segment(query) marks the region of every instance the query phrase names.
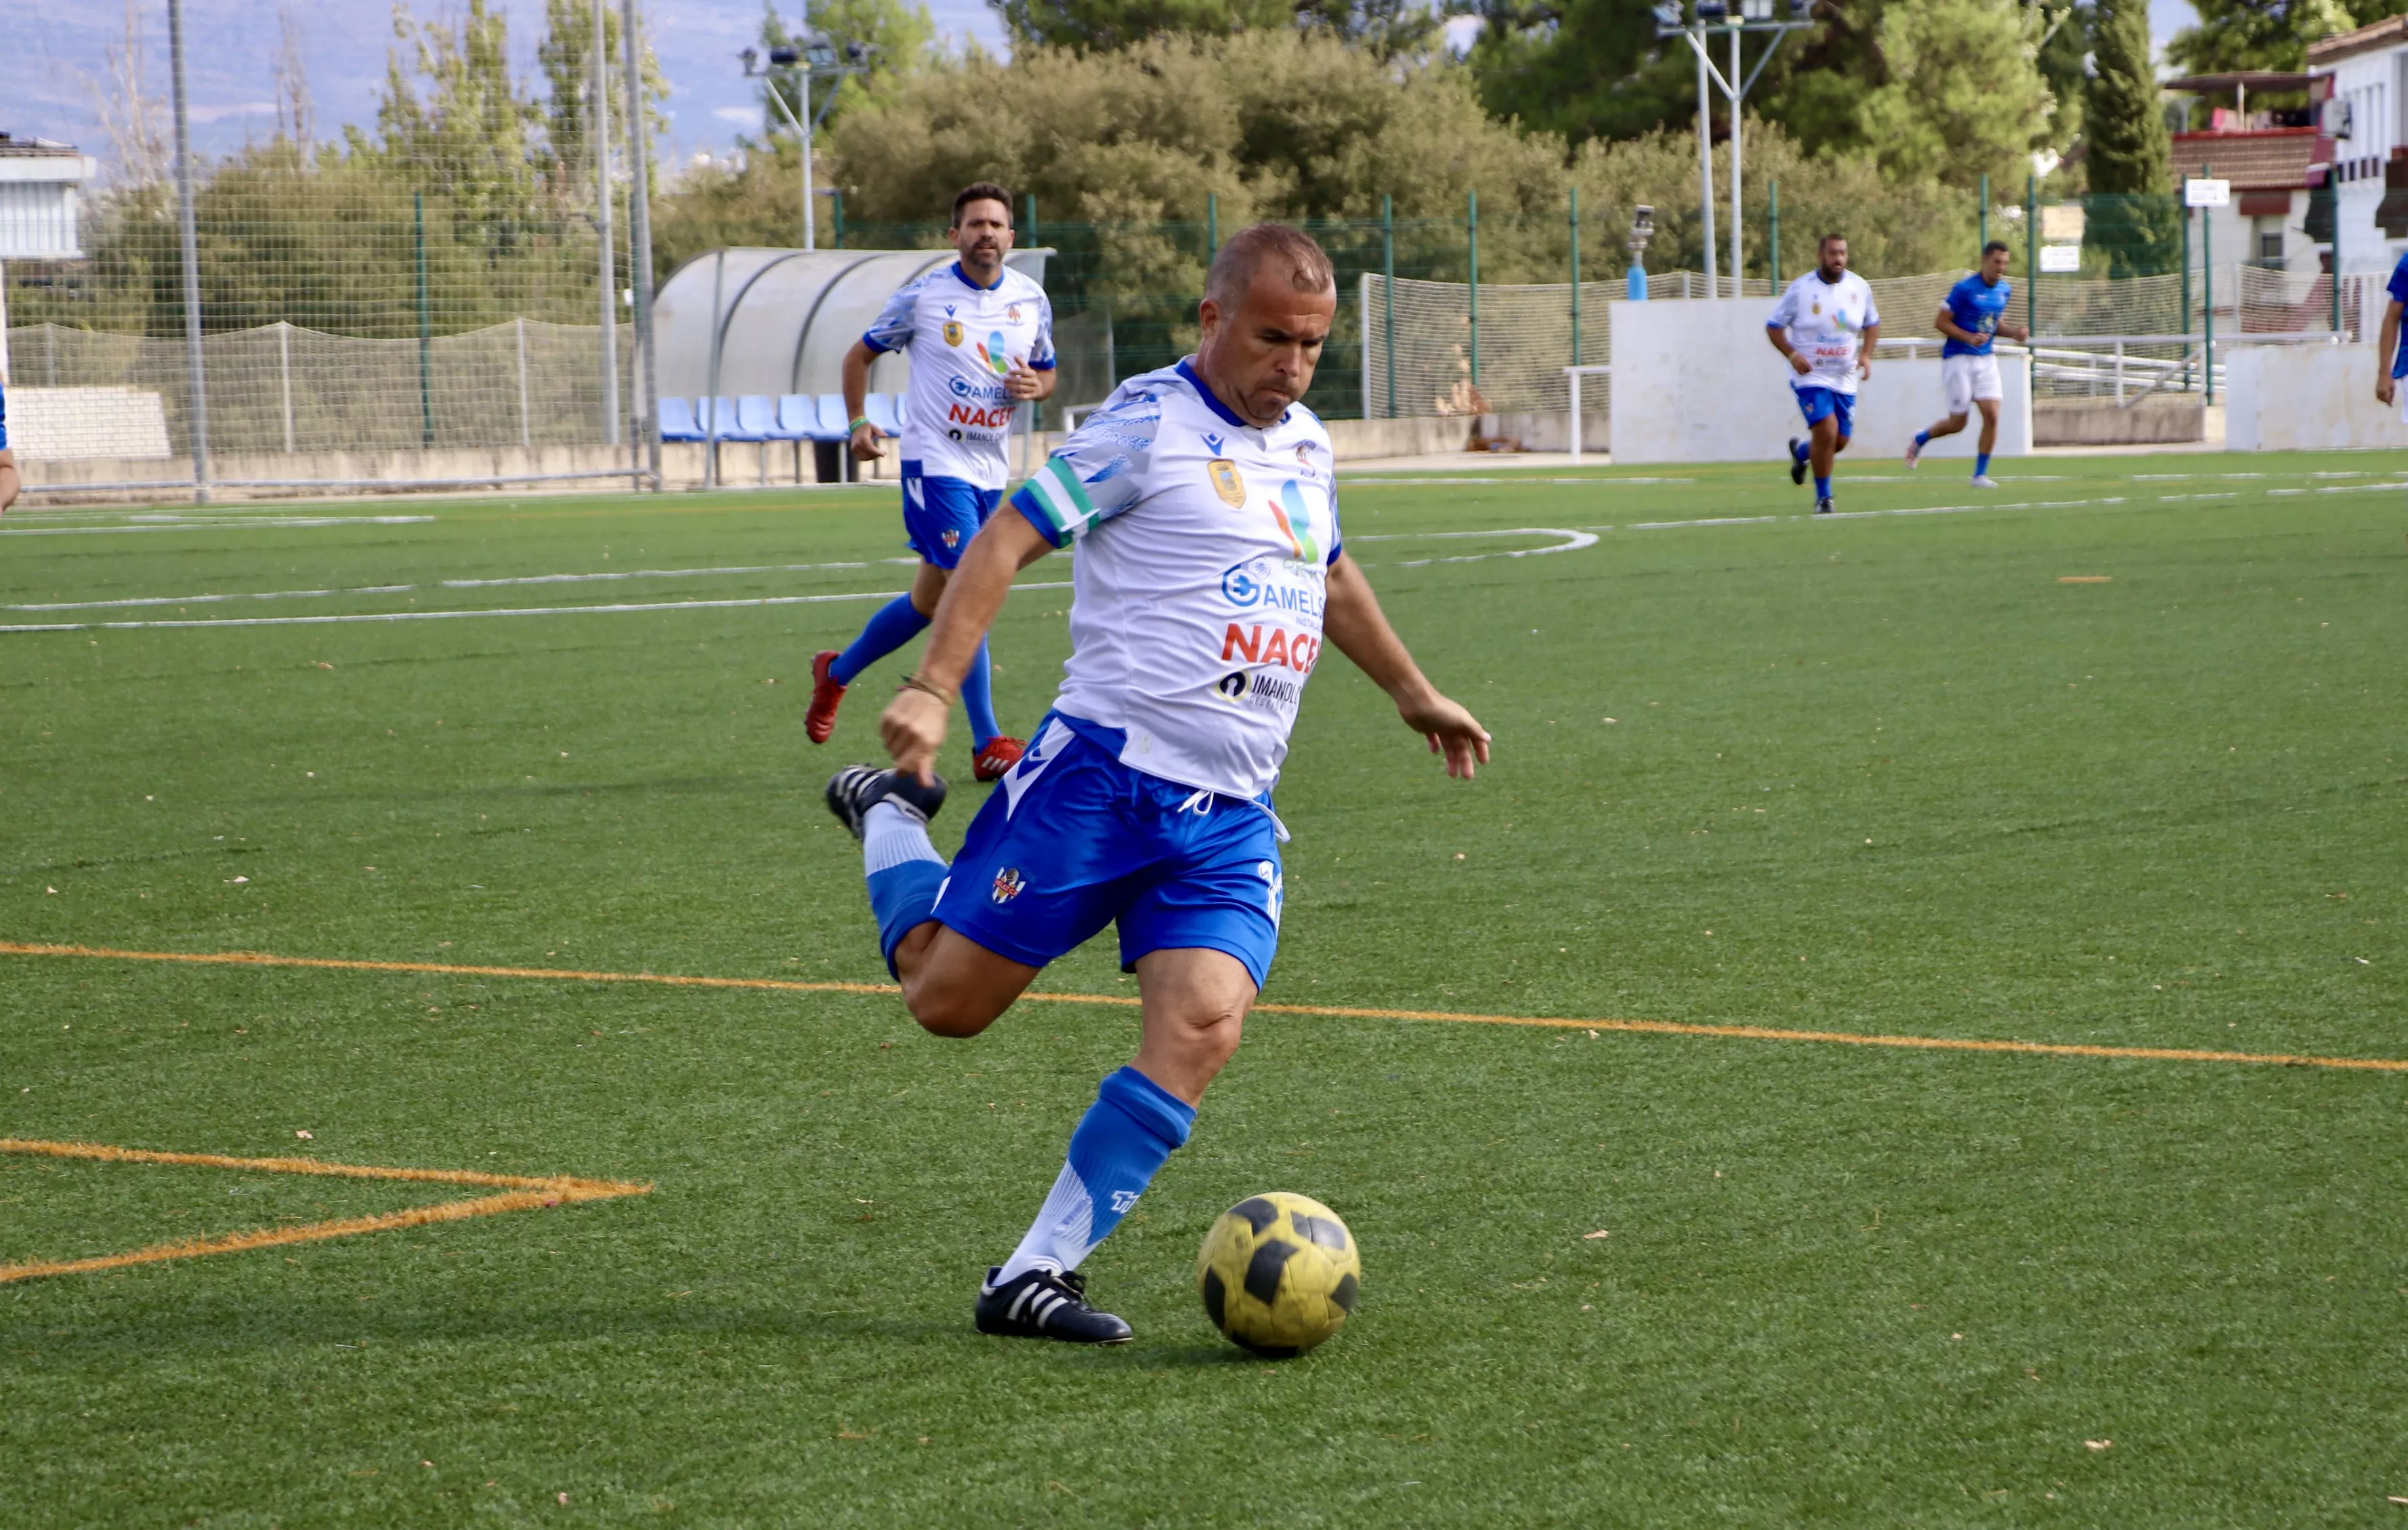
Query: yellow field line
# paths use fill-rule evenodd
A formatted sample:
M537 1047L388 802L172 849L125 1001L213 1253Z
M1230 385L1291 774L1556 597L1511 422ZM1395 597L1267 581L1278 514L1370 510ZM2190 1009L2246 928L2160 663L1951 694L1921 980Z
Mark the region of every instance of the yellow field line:
M2132 1060L2223 1063L2408 1073L2408 1060L1871 1034L1614 1018L1570 1019L1436 1010L1268 1003L1253 1007L1255 1013L1484 1024L1927 1050ZM0 941L0 955L56 956L212 965L255 965L611 983L645 983L740 990L896 995L896 986L828 980L776 979L291 956L252 952L160 952L82 946ZM1122 1007L1138 1006L1135 996L1031 991L1022 995L1023 1001Z
M364 1165L289 1158L255 1158L132 1149L102 1144L0 1137L0 1151L74 1159L379 1180L514 1187L500 1194L371 1215L176 1241L121 1253L70 1261L36 1261L0 1265L0 1283L302 1243L586 1201L650 1194L651 1185L563 1176L536 1178L473 1171Z

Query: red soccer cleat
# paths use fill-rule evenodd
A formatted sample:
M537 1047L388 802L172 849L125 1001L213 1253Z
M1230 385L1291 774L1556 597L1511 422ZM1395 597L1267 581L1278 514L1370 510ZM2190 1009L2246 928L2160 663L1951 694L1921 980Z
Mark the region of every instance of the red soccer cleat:
M1025 741L999 735L988 740L984 748L974 753L974 779L981 782L993 782L1002 778L1024 756Z
M823 651L816 655L812 664L813 694L805 718L806 735L812 744L824 744L831 736L837 720L837 711L847 687L832 678L829 667L838 656L838 651Z

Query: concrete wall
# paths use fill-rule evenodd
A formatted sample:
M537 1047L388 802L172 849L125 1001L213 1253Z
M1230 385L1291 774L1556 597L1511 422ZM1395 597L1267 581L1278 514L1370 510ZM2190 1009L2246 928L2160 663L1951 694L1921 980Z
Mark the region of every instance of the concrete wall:
M2225 365L2226 447L2233 450L2339 449L2408 446L2408 425L2401 422L2398 406L2386 408L2372 393L2380 369L2372 345L2344 346L2236 346L2221 354Z
M1614 384L1610 449L1617 465L1780 460L1789 436L1803 435L1803 423L1787 379L1792 373L1765 339L1765 320L1770 305L1758 301L1612 303ZM1859 391L1851 459L1900 456L1914 434L1942 416L1942 363L1932 358L1914 361L1880 359ZM2028 365L2020 356L2000 356L2004 391L1997 451L2001 455L2027 455L2033 443ZM1971 457L1977 437L1978 415L1965 432L1931 444L1928 456Z
M2035 407L2032 419L2036 446L2096 446L2203 442L2206 437L2206 410L2196 394L2188 398L2151 399L2120 408L2111 401L2046 402Z

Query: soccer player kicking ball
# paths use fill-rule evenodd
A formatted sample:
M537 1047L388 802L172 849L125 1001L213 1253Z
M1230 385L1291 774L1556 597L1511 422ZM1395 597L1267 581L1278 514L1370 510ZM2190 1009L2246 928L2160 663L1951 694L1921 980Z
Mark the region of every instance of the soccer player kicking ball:
M1400 717L1462 779L1488 759L1489 736L1464 708L1435 691L1385 620L1360 568L1340 551L1330 438L1302 399L1336 313L1334 272L1320 246L1296 229L1263 223L1224 245L1208 276L1196 355L1123 383L974 539L942 594L924 659L881 719L894 769L853 766L828 783L828 806L863 840L869 898L884 955L915 1020L939 1037L974 1037L1010 1007L1043 966L1117 922L1122 963L1139 976L1142 1035L1132 1064L1108 1076L1069 1139L1066 1165L1019 1247L984 1279L974 1308L980 1332L1088 1343L1126 1342L1130 1326L1088 1304L1078 1265L1128 1212L1170 1152L1187 1139L1199 1099L1230 1056L1274 954L1282 906L1282 827L1270 799L1302 692L1326 638L1394 698ZM951 865L935 852L926 829L946 791L932 770L953 694L1018 570L1058 548L1075 547L1070 654L1054 710L977 816Z
M2004 279L2011 254L2005 242L1993 240L1984 247L1980 271L1955 283L1935 317L1935 325L1944 337L1942 359L1946 417L1915 436L1903 459L1911 470L1917 465L1922 450L1931 440L1963 431L1971 408L1978 408L1983 421L1971 484L1978 488L1997 488L1987 471L1996 438L2002 385L1992 344L1998 333L2018 342L2028 341L2028 328L2001 321L2011 297L2011 283Z
M903 646L927 626L966 546L996 509L1009 475L1007 439L1019 404L1051 396L1056 380L1049 301L1039 283L1003 265L1014 240L1008 191L982 181L965 188L953 200L951 234L958 260L899 289L842 362L841 383L856 457L882 457L877 432L865 416L868 370L879 352L904 350L910 365L900 471L908 543L922 560L910 591L879 610L850 647L816 654L805 732L814 745L830 737L845 690L866 667ZM1024 741L1000 734L992 701L989 654L982 640L958 680L971 727L975 779L997 780L1023 753Z
M1794 373L1789 381L1811 433L1806 440L1788 440L1792 483L1802 483L1811 463L1818 515L1834 511L1830 479L1835 456L1846 448L1852 436L1853 408L1859 379L1869 378L1881 322L1869 283L1847 269L1848 245L1842 234L1826 234L1819 243L1817 268L1790 283L1768 322L1768 338L1788 362Z

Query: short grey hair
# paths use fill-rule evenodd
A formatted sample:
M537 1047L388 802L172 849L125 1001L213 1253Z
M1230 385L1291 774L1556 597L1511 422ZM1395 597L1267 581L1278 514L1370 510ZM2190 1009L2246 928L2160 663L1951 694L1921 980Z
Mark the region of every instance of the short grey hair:
M1269 259L1285 265L1294 291L1304 294L1335 290L1334 269L1327 254L1314 239L1297 228L1275 222L1263 222L1243 229L1225 243L1214 257L1207 279L1204 297L1230 312L1240 305L1261 265Z

